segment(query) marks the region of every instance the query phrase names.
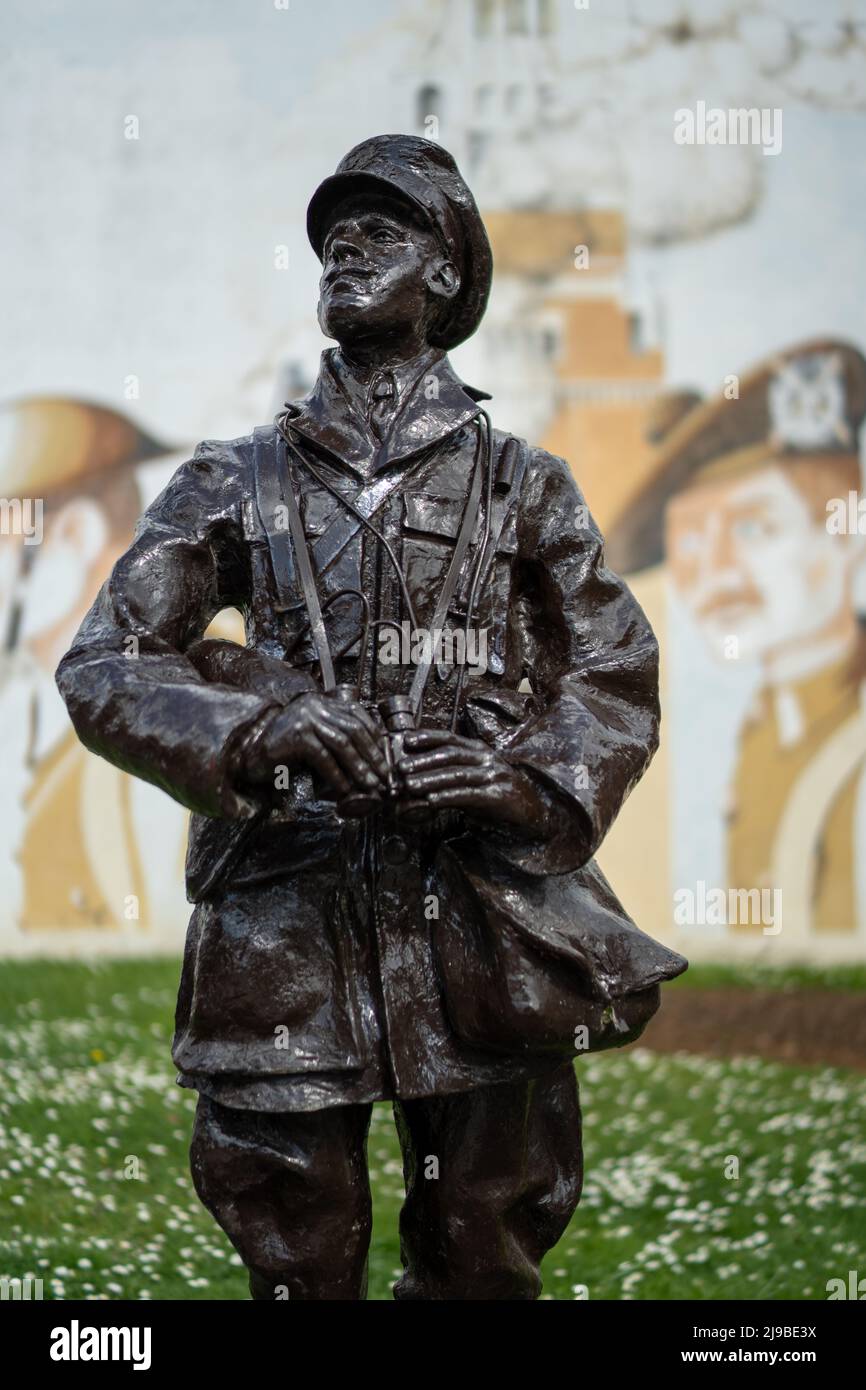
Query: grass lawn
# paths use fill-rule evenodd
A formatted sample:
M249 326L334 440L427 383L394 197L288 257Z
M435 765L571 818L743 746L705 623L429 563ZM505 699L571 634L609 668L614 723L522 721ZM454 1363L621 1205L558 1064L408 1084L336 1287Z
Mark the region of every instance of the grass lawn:
M725 988L790 990L805 989L863 993L866 989L866 965L852 964L819 967L812 965L770 965L758 962L746 964L691 964L687 972L670 983L666 988L711 989Z
M632 1050L586 1058L578 1066L585 1117L586 1180L582 1202L565 1237L545 1262L545 1298L572 1300L584 1284L590 1298L825 1299L827 1280L866 1268L866 1076L832 1068L797 1068L751 1059L721 1061ZM195 1097L175 1086L169 1048L178 965L175 961L120 962L98 965L3 961L0 999L0 1275L43 1277L46 1298L245 1299L245 1276L231 1247L199 1203L188 1175L186 1155ZM370 1162L375 1208L369 1297L386 1300L399 1267L397 1216L403 1189L399 1153L389 1108L379 1105L371 1129Z

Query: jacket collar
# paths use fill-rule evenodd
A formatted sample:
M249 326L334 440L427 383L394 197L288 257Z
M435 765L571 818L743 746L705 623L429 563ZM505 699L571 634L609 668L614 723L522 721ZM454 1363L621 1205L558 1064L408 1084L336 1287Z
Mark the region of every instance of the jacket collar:
M288 405L286 423L291 429L365 476L408 458L457 430L480 414L479 400L489 399L489 394L466 385L459 379L446 355L427 363L420 358L417 376L402 382L397 412L387 437L380 443L367 426L362 404L364 389L343 379L344 370L334 348L323 352L318 378L310 393L302 401ZM438 383L433 391L431 378Z

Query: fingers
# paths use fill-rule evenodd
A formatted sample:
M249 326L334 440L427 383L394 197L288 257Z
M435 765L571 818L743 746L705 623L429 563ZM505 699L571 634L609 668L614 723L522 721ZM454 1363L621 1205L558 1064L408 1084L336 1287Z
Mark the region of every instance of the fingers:
M329 736L325 741L343 768L352 778L356 785L376 790L386 783L388 771L387 764L381 744L381 733L373 719L359 702L352 704L340 704L324 696L317 696L308 707L310 726L318 736L325 727L329 730Z
M442 791L465 788L491 787L497 780L497 770L492 764L470 766L466 765L440 768L409 775L404 774L404 783L407 790L413 796L426 796Z
M432 771L449 768L492 766L491 753L477 752L470 750L441 749L417 755L413 757L404 757L398 760L397 767L402 776L409 777Z
M314 722L312 732L331 754L342 772L352 786L369 790L379 790L382 785L382 779L359 750L350 734L337 724L322 718Z
M372 715L360 701L351 703L328 701L323 702L327 710L337 715L347 716L351 719L360 721L375 738L381 737L381 729Z
M412 752L435 748L446 744L453 748L487 748L480 740L472 739L453 733L446 729L425 729L419 730L407 731L404 736L404 748Z
M490 767L493 755L491 749L481 741L453 734L446 730L423 730L406 733L403 744L404 754L397 765L403 778L411 778L422 773L439 769L469 767Z
M431 792L424 801L407 803L407 809L412 806L425 807L429 810L461 809L467 811L477 811L489 815L501 805L499 795L492 795L494 789L488 785L483 787L455 787Z
M387 763L380 743L381 733L359 704L358 709L363 714L363 718L352 709L336 706L326 707L324 716L330 724L348 736L363 761L380 782L384 783L388 773Z
M310 736L304 750L304 759L307 766L340 798L348 795L355 789L352 781L344 775L333 755L314 738Z
M318 776L339 798L357 790L381 791L387 775L387 765L382 751L371 735L362 707L342 707L319 695L304 696L275 717L266 748L262 750L260 760L267 769L284 764L305 766Z
M350 708L351 712L356 714L359 719L366 725L370 733L377 739L381 737L381 728L369 710L359 702L354 706Z
M380 727L360 702L341 704L325 695L302 696L291 708L295 715L288 732L298 760L314 770L341 797L355 790L380 792L389 786L389 771ZM444 729L407 730L403 740L404 753L399 762L400 779L407 793L401 808L407 812L413 802L419 810L432 805L481 806L491 803L491 791L501 792L508 776L489 746L483 741L458 735Z

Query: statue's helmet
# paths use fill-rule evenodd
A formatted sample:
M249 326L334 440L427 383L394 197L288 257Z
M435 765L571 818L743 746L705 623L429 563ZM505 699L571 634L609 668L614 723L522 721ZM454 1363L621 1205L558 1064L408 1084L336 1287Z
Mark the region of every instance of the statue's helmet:
M365 193L399 195L421 213L440 239L444 251L457 267L461 277L461 287L431 335L432 343L447 350L456 347L476 330L484 314L492 277L492 251L477 205L452 156L437 143L409 135L396 134L373 137L354 147L340 162L334 175L324 179L313 195L307 211L307 227L310 243L321 261L325 239L335 209L349 197Z

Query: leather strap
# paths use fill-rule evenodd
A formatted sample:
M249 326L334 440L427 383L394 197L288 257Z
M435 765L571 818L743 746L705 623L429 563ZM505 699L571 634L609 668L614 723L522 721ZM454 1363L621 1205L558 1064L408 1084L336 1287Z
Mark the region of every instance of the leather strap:
M276 611L284 612L301 607L304 602L297 589L294 561L289 529L279 523L284 510L288 514L288 505L279 484L280 468L276 458L284 455L283 442L279 430L272 427L257 427L254 431L254 463L256 502L261 524L269 546L277 592ZM323 574L335 561L354 538L363 523L341 507L313 544L311 554L316 573ZM381 476L360 489L349 501L369 521L405 479L405 471L391 476Z
M355 536L363 523L344 509L338 509L338 513L316 539L312 548L312 555L316 565L317 572L321 575L332 565ZM357 510L369 521L380 510L391 495L405 480L405 472L399 472L393 476L382 476L363 486L356 495L348 499Z
M254 478L257 510L269 547L276 590L276 611L282 613L297 606L293 550L288 530L280 522L286 503L281 490L279 460L282 442L278 432L269 427L257 427L254 431Z
M312 545L311 553L317 574L323 575L339 557L364 523L344 509L339 509L335 515ZM399 466L392 472L380 475L361 487L355 495L347 499L366 520L371 520L396 490L404 484L409 471L413 472L423 464L431 451L425 449L409 467ZM432 450L438 450L452 435L445 435L435 441ZM454 428L453 434L466 427L464 422ZM291 421L286 421L286 428L291 432Z
M339 556L363 524L359 518L341 508L311 549L306 538L289 467L287 449L278 429L261 426L254 431L256 503L270 550L277 592L276 610L281 613L305 604L325 690L334 689L336 679L315 578ZM481 438L480 430L472 479L454 551L432 620L432 637L443 628L456 593L477 518L483 477ZM519 492L527 461L527 446L520 440L517 464L513 466L510 437L504 444L497 461L498 472L506 455L511 455L507 491L494 497L489 537L482 563L478 593L483 592L506 516ZM347 501L369 521L405 479L404 470L393 477L375 479ZM433 659L418 664L409 692L417 715L433 663ZM289 530L278 524L282 506L288 512ZM302 599L297 595L297 578L302 588Z
M276 445L276 466L288 509L289 523L298 572L309 619L311 631L319 662L321 680L325 692L332 692L336 686L334 666L317 589L313 567L295 492L285 444L281 437L277 434Z
M506 469L508 476L507 490L494 493L490 531L487 548L483 559L477 592L480 599L492 568L496 551L507 516L518 499L528 461L528 447L525 441L509 435L504 442L496 463L497 479Z
M409 693L416 719L419 715L427 682L435 659L433 649L438 635L442 630L457 587L474 528L477 523L483 471L482 433L479 428L479 440L475 455L472 478L454 551L431 623L430 659L418 663Z

